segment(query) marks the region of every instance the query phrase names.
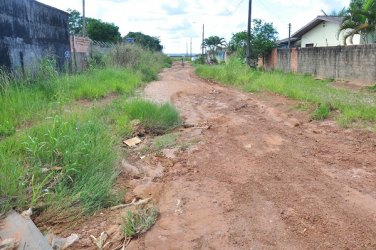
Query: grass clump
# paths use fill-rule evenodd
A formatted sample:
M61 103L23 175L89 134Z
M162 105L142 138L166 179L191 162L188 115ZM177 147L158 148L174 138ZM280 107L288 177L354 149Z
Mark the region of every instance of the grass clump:
M79 118L73 117L65 119L57 116L44 124L34 127L18 138L9 138L0 144L0 157L1 174L0 178L1 196L1 210L3 211L10 207L24 208L45 206L50 207L56 207L61 210L75 206L80 208L84 212L91 212L107 205L108 200L114 179L116 175L115 164L117 157L117 151L113 149L114 142L105 124L92 117Z
M370 87L369 88L370 91L372 92L376 92L376 84Z
M144 233L150 229L155 223L157 219L158 215L158 210L154 207L150 207L152 208L147 208L139 209L134 212L130 211L129 210L127 214L123 219L123 231L124 235L128 238L133 238Z
M335 89L329 85L329 80L316 80L310 76L279 72L280 71L264 72L254 70L243 64L237 59L233 58L225 65L218 65L214 66L204 65L196 65L196 72L199 76L210 79L229 85L235 86L245 91L254 92L266 90L275 93L283 95L293 99L315 104L319 107L314 112L313 117L323 119L329 115L330 109L334 109L339 111L338 121L340 125L347 126L356 121L360 120L376 122L376 97L373 93L359 92L355 92L343 89Z
M179 114L175 107L168 103L162 104L156 104L152 102L138 99L130 101L125 105L124 112L129 118L131 120L139 120L143 126L148 132L156 134L161 134L179 125L180 123L180 119Z
M180 118L179 113L174 106L168 103L162 104L157 104L150 101L139 99L128 100L125 98L120 98L97 113L97 116L105 117L107 122L111 124L116 134L122 137L130 137L135 127L143 128L145 133L157 134L163 134L174 128L180 124Z
M163 149L172 147L176 145L179 134L177 133L171 133L173 134L168 134L160 136L155 138L153 142L153 147L157 150L161 150Z
M324 120L330 115L331 109L329 105L325 104L320 104L314 111L312 114L312 119L319 120Z

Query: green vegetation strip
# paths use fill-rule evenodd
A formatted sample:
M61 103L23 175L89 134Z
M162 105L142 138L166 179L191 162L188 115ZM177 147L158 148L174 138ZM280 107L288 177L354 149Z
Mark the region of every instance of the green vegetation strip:
M254 92L265 90L283 95L293 99L300 100L316 104L317 108L312 115L314 119L325 119L329 114L331 110L338 110L340 113L337 119L340 125L347 127L353 122L360 120L371 122L376 122L376 95L370 91L368 92L355 92L348 90L332 88L329 84L329 80L316 80L309 76L274 71L270 72L259 71L251 69L235 58L231 58L227 64L214 66L204 65L196 65L196 72L199 76L229 85L235 86L245 91Z
M3 80L0 96L0 109L2 132L0 140L0 213L12 208L21 211L30 207L35 208L51 223L66 218L74 217L93 212L99 209L119 202L119 196L114 193L113 185L117 174L117 166L121 152L119 145L120 141L132 133L132 121L137 120L140 125L152 131L163 133L179 124L179 115L175 108L169 104L158 105L146 100L128 100L134 90L144 83L143 78L157 78L157 70L151 75L141 71L149 65L126 67L116 64L116 60L110 60L104 67L91 70L80 75L59 75L53 72L48 73L49 77L41 77L30 81L26 79L17 80L2 73ZM104 106L81 107L79 102L72 101L82 99L95 100L115 92L119 95L116 100ZM154 59L149 62L150 68L160 69L167 64L164 56L146 51L147 56ZM134 61L134 65L145 64L147 61ZM32 121L29 125L23 127L19 125Z

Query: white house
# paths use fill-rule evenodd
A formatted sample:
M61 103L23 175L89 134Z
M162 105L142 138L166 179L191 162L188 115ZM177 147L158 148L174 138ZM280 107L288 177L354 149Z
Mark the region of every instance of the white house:
M333 46L344 45L344 35L346 31L343 31L338 34L339 29L342 21L342 17L326 16L317 16L316 18L307 24L292 35L292 39L294 40L293 47L318 47ZM353 44L360 44L360 35L355 35L353 39ZM280 47L285 47L286 39L280 40ZM347 45L351 44L349 37L347 40Z

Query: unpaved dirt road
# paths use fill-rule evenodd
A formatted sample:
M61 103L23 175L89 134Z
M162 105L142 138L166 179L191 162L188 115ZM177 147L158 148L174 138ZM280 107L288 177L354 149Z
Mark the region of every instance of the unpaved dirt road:
M206 82L195 76L191 67L177 64L161 73L160 80L145 87L144 96L158 102L171 101L179 110L186 123L195 127L179 128L179 141L188 143L184 150L177 147L162 151L165 156L133 157L132 163L123 162L125 176L119 178L118 184L129 187L128 201L135 197L153 199L160 212L159 219L152 229L138 239L133 240L126 249L376 249L376 137L374 133L340 128L332 121L316 122L309 121L309 115L293 107L299 103L279 96L265 93L252 94ZM100 225L93 234L110 228L118 214L104 213L91 221L91 228ZM89 244L86 239L78 248ZM83 231L90 233L87 225Z
M157 101L171 101L177 106L186 122L201 127L182 130L182 137L187 139L197 137L201 142L174 159L175 164L165 171L164 186L157 201L162 216L150 232L129 246L134 249L263 249L268 248L291 249L302 249L347 248L351 249L376 248L376 137L372 133L341 129L333 122L309 122L309 116L293 108L297 103L275 95L242 93L236 90L207 83L194 76L193 69L175 64L173 68L166 71L161 75L161 80L148 85L144 92L146 96Z

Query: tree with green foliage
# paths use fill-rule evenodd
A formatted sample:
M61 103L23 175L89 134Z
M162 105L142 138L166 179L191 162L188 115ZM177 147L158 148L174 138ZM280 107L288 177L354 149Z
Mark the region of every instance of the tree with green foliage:
M143 47L149 49L153 51L161 51L163 50L163 46L162 46L159 38L158 37L154 37L144 34L140 32L129 32L123 39L123 41L125 41L129 38L132 38L136 44L138 44Z
M268 23L263 21L259 19L253 19L253 26L251 34L251 59L256 60L260 57L264 57L269 54L276 45L277 37L278 33L276 29L272 23ZM233 34L229 44L229 50L232 52L237 54L239 58L245 59L246 55L247 35L247 31L244 31Z
M103 22L103 21L96 19L88 18L87 21L87 33L90 39L97 41L115 43L117 43L121 41L121 35L119 31L119 27L112 23Z
M68 9L69 16L68 21L69 30L70 34L79 35L82 30L83 20L82 22L82 17L79 11L70 9Z
M251 55L252 59L257 59L260 57L264 57L270 53L276 46L277 37L278 33L272 23L268 23L263 21L259 19L254 19L253 22L253 26L251 40Z
M242 31L233 34L228 46L229 51L233 53L236 53L237 57L244 59L246 54L247 38L247 33L246 31Z
M338 36L342 32L344 32L343 38L345 46L347 43L347 39L350 38L349 42L351 45L354 35L359 34L365 43L375 42L376 38L376 0L352 0L347 10L340 27L338 32ZM369 41L368 37L373 36L372 41Z
M217 36L211 36L203 40L203 46L207 47L208 49L209 57L212 59L214 59L214 55L215 53L218 49L222 49L226 44L226 43L225 39Z
M121 35L118 28L115 24L111 23L104 22L98 19L90 18L86 18L87 34L89 38L96 41L116 43L121 41ZM74 35L82 35L83 25L83 19L80 12L76 10L68 9L69 17L68 21L69 29L70 33Z

